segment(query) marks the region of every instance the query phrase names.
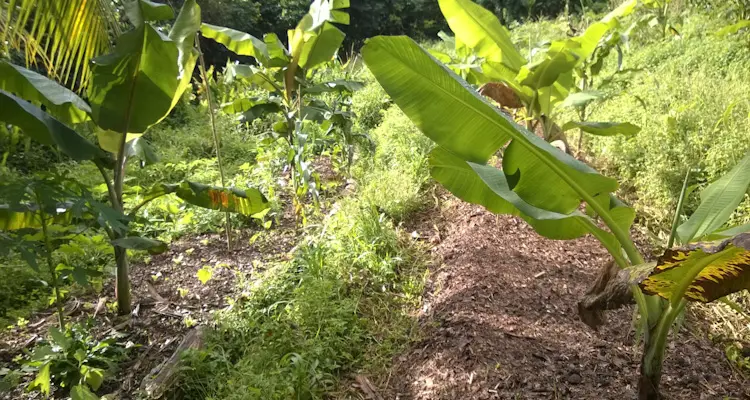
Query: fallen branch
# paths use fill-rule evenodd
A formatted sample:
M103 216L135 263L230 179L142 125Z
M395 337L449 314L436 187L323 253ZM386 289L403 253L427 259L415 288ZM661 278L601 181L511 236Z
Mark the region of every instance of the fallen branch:
M199 326L188 333L182 341L171 357L155 368L145 377L139 388L146 394L147 398L154 399L159 399L177 382L178 374L180 367L182 353L189 349L199 349L204 345L203 341L207 328L204 326Z

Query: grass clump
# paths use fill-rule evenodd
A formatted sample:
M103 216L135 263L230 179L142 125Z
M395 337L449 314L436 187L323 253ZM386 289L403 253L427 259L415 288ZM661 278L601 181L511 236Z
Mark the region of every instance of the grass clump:
M422 205L420 190L427 180L426 157L430 144L399 110L387 110L382 126L370 133L378 147L372 159L360 161L353 172L359 187L356 193L339 201L318 229L311 229L294 252L291 260L267 265L267 270L244 288L246 295L216 317L218 327L209 338L206 350L188 355L190 366L183 377L182 389L189 398L228 399L319 399L338 388L338 377L357 370L378 371L385 369L393 355L411 339L414 321L409 314L417 305L422 291L427 261L421 248L400 230L393 216L404 217Z

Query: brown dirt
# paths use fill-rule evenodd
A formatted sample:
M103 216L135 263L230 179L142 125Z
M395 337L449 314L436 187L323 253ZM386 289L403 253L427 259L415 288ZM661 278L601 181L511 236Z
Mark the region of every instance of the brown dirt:
M413 229L434 244L432 252L443 265L434 272L427 287L420 317L421 338L395 360L394 369L379 384L386 399L634 399L640 348L634 345L633 308L608 313L608 322L597 334L578 320L575 305L608 257L606 251L591 237L566 242L547 240L537 235L519 218L492 215L480 207L449 200L442 210L425 213ZM745 381L734 373L724 355L702 335L702 325L689 316L686 325L669 346L663 379L663 391L672 399L695 399L750 398Z
M153 257L149 262L134 262L131 266L131 280L134 315L125 322L104 306L97 314L92 332L97 337L104 337L113 329L124 335L118 342L136 344L126 359L120 366L117 375L105 383L99 393L116 393L124 398L134 398L142 380L154 368L170 357L190 328L185 322L189 317L196 325L211 324L211 312L227 307L230 299L241 297L243 285L238 284L240 279L250 279L263 270L264 263L286 257L296 242L294 223L286 219L281 226L265 233L248 246L253 231L234 238L234 251L227 251L224 236L215 234L190 237L172 243L168 252ZM29 325L22 329L16 328L0 334L0 367L6 366L14 369L19 367L11 360L24 349L31 350L37 342L46 337L48 329L58 323L51 309L31 317ZM70 310L69 321L81 321L91 316L100 298L92 293L73 298L66 304L66 310ZM0 399L26 399L41 398L38 392L24 393L22 385L13 392L0 394ZM198 280L196 273L205 266L211 267L213 272L210 280L203 284ZM111 281L102 289L102 296L114 293Z
M225 235L209 234L186 237L170 244L169 250L144 261L131 262L130 271L133 311L132 317L124 319L105 307L101 308L93 320L92 335L101 339L115 331L123 336L117 342L134 345L120 365L115 376L107 379L98 394L115 394L122 399L138 398L139 387L144 378L156 367L169 358L191 328L185 321L191 319L194 326L212 324L212 312L228 307L232 299L242 298L245 285L240 283L252 281L267 263L287 258L299 239L291 197L282 192L280 202L285 205L277 223L269 230L250 228L234 233L232 251L227 251ZM25 351L31 351L37 343L46 338L50 327L57 325L55 311L51 308L34 314L27 326L0 332L0 369L18 370L20 366L14 359ZM108 280L100 294L89 292L69 298L65 306L67 322L83 321L92 316L99 302L104 298L107 303L114 303L114 281ZM343 190L343 177L334 171L332 162L328 158L320 157L315 161L315 170L320 176L322 184L321 192L328 199L336 199ZM44 398L39 392L24 392L25 383L8 393L0 392L0 400L37 399ZM203 285L197 277L197 271L208 266L212 271L211 279ZM330 202L321 204L320 214L327 213ZM52 398L63 398L63 393L54 392L54 384ZM30 375L25 375L23 383L34 378Z

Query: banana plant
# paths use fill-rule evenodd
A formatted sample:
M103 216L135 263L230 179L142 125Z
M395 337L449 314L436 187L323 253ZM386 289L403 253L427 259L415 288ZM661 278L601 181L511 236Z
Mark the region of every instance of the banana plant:
M202 35L224 45L235 54L254 58L258 65L242 65L228 64L225 74L227 80L241 80L265 92L265 96L240 98L223 106L223 111L230 114L238 114L242 122L250 122L270 114L278 115L273 131L289 145L288 162L292 169L292 180L296 211L303 210L299 198L307 192L317 201L317 182L306 155L309 144L309 135L305 130L305 120L320 124L326 129L340 129L348 147L352 138L350 121L354 116L348 110L337 106L340 102L329 105L318 96L323 93L336 93L346 96L363 87L363 83L346 80L338 80L320 83L311 82L314 71L332 61L346 36L335 24L349 25L349 14L345 11L349 6L349 0L314 0L309 11L300 21L296 27L288 31L288 47L283 44L274 33L265 34L261 39L233 29L206 24L201 25Z
M465 201L481 205L493 213L515 215L529 223L538 234L551 239L568 240L590 234L598 239L621 268L644 267L645 261L629 236L636 212L614 196L619 182L600 174L584 163L558 150L516 122L475 91L471 85L408 37L378 37L368 40L362 51L365 62L377 80L393 100L424 134L437 144L429 159L432 177L457 197ZM643 323L647 324L640 399L655 399L659 397L658 386L663 348L658 349L665 325L668 329L672 309L657 296L640 290L635 282L631 286ZM512 67L523 68L500 23L494 24L486 15L479 12L472 17L481 23L463 25L473 28L473 34L461 38L485 57L496 69L483 68L485 73L508 73ZM468 14L479 9L462 0L440 0L447 15L457 15L448 21L458 36L457 18L469 18ZM502 153L501 168L495 168L493 158L498 152ZM740 168L750 172L744 163ZM720 223L714 219L710 226ZM455 5L451 10L445 5Z
M500 22L494 14L470 0L439 0L440 8L455 36L456 47L465 46L473 51L482 67L478 69L472 65L468 72L470 79L484 84L489 83L495 87L482 86L485 94L502 93L496 100L503 106L514 108L517 102L526 113L527 128L533 131L539 125L546 141L564 139L564 130L576 127L593 134L605 135L638 133L639 127L614 123L582 123L564 126L562 130L554 124L553 115L555 106L565 101L575 90L575 73L585 81L589 79L585 72L590 64L601 70L605 50L615 45L620 35L606 35L619 25L619 19L632 13L638 0L628 1L607 15L602 20L591 25L579 36L551 43L537 55L528 59L521 54L511 41L509 32Z
M63 295L61 287L63 280L69 277L84 285L88 283L88 277L100 275L99 271L56 263L53 254L62 246L67 244L78 234L87 228L85 223L74 224L73 220L89 221L99 219L107 219L116 213L95 201L85 188L77 189L75 183L56 175L47 176L24 179L0 185L0 196L5 202L0 207L0 244L3 248L2 255L6 257L11 250L18 254L34 271L41 272L40 263L49 275L45 282L52 290L52 297L50 303L55 305L60 329L64 329ZM122 227L116 220L111 222Z
M658 317L651 320L641 367L640 394L643 399L659 398L658 386L669 332L675 320L689 302L709 303L724 298L730 294L750 288L750 232L750 224L729 227L725 225L750 188L750 152L730 171L701 192L701 203L688 220L676 227L675 236L681 247L667 249L658 259L655 267L648 277L640 282L639 287L645 294L664 298L662 310Z
M112 53L94 59L87 103L72 92L41 75L5 62L0 62L0 70L13 72L0 75L0 121L18 127L26 135L43 144L53 146L75 161L90 161L96 165L107 188L107 195L110 206L118 215L126 215L125 221L130 221L144 204L160 196L174 193L186 202L210 209L251 215L268 208L268 202L257 189L238 190L186 182L173 185L158 184L147 194L143 203L127 211L123 197L128 159L136 157L148 162L153 161L153 150L142 137L148 129L166 117L189 85L198 55L193 43L200 26L200 9L194 0L185 2L168 35L161 33L150 22L174 18L171 7L144 0L134 0L125 4L127 16L135 28L119 37ZM119 314L130 314L131 306L127 250L165 251L166 246L158 241L130 235L126 222L124 228L102 219L100 225L107 233L113 246L117 268L116 291ZM82 123L92 124L96 131L98 146L71 128ZM0 227L8 224L0 219Z

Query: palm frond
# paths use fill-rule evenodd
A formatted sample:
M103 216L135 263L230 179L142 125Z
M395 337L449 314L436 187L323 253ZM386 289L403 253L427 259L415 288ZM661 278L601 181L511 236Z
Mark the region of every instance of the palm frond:
M0 45L7 46L6 50L13 49L21 51L25 54L27 66L40 65L46 69L49 76L68 86L80 91L86 86L90 76L89 62L91 58L107 52L111 46L111 38L119 34L119 26L111 0L0 0Z

